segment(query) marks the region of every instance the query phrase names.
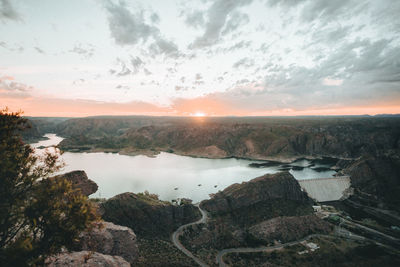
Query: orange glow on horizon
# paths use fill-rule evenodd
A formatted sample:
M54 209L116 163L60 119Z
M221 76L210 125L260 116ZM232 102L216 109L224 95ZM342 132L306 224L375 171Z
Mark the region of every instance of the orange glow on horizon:
M199 117L204 117L207 115L205 113L201 112L197 112L193 114L190 116Z
M23 99L11 98L5 99L0 97L0 108L8 107L12 111L22 110L25 116L66 117L78 117L108 115L138 115L161 116L191 116L195 117L220 116L298 116L361 115L392 114L400 114L400 103L390 103L386 104L380 103L375 105L367 106L324 108L313 108L301 110L291 109L269 110L261 111L247 110L239 109L213 99L202 98L194 99L182 99L176 100L170 107L162 107L154 104L143 102L116 103L85 100L51 99L41 98L27 98Z

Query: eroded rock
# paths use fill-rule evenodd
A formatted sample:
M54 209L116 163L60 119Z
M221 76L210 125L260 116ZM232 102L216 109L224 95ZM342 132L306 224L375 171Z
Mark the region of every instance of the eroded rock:
M282 172L274 174L267 174L265 175L240 184L234 184L217 193L210 199L202 202L202 207L211 212L227 212L244 207L253 205L261 202L278 199L296 201L300 203L305 203L310 201L306 193L302 191L300 186L296 179L288 172Z
M82 250L94 251L105 254L116 256L120 256L133 265L137 261L138 257L138 247L135 233L129 228L124 226L116 225L112 223L108 222L102 222L100 226L95 228L89 232L85 232L81 234L80 245Z
M314 215L308 215L304 216L278 217L268 220L264 221L253 226L249 228L249 233L256 239L263 241L270 242L274 240L279 240L283 242L286 242L300 239L308 235L317 233L322 234L329 233L332 229L331 225Z
M84 195L88 196L96 192L98 188L98 186L94 181L90 180L85 172L80 170L76 170L78 171L74 171L63 174L53 177L54 179L58 179L63 178L67 180L72 183L73 188L78 189L80 189L81 193Z
M63 253L50 257L46 261L46 266L53 267L74 267L78 266L85 267L128 267L132 266L120 256L115 256L105 255L97 252L83 251L78 252L73 252Z

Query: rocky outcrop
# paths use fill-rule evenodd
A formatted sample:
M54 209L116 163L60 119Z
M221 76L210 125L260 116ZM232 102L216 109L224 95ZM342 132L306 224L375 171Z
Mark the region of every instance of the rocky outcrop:
M248 229L249 234L255 239L266 242L271 242L275 240L279 240L284 243L285 242L296 240L300 239L308 235L317 233L322 234L329 233L332 229L332 225L322 220L314 215L307 215L305 216L278 217L262 222L253 226Z
M351 200L361 201L366 205L375 205L381 208L386 208L400 211L400 163L400 159L398 155L394 155L390 156L365 156L355 161L342 171L345 174L350 175L351 179L351 184L355 191L355 195Z
M200 213L196 207L190 204L174 205L168 202L158 200L157 196L149 194L122 193L112 198L101 204L101 207L104 212L102 217L106 220L121 225L129 227L140 237L151 238L160 238L169 239L170 234L180 226L184 224L198 220L201 216Z
M90 180L85 172L80 170L77 170L53 177L53 179L65 179L71 182L73 188L75 189L79 189L82 194L88 196L96 192L98 188L98 186L94 181Z
M311 202L306 193L302 191L300 186L296 179L288 172L281 172L274 174L269 174L253 179L248 182L244 182L240 184L234 184L215 194L210 200L206 200L201 203L202 207L208 211L216 213L217 212L228 212L237 209L254 205L263 202L275 200L286 201L294 201L300 204L309 203Z
M106 255L96 252L86 251L79 251L81 252L76 252L62 253L51 257L46 260L46 266L53 267L74 267L78 266L87 267L96 267L100 266L105 267L127 267L132 266L122 258L123 257Z
M124 226L116 225L112 223L108 222L103 222L91 231L82 233L80 237L80 249L90 251L95 251L104 254L116 256L120 256L133 265L137 262L138 256L138 247L135 233L129 228Z

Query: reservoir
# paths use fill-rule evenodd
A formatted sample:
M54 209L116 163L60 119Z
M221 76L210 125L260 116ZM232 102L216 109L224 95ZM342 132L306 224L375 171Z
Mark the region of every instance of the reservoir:
M333 177L336 172L325 168L330 167L325 164L312 163L308 160L300 160L290 164L278 164L261 168L249 167L250 163L264 163L260 161L230 158L226 159L208 159L183 156L162 152L153 158L141 155L135 156L120 155L113 153L78 153L64 152L61 157L65 164L62 172L67 172L75 170L84 170L90 179L96 182L100 188L91 197L109 198L121 193L128 192L140 193L146 190L152 193L158 194L160 199L169 201L179 198L189 198L196 202L209 198L209 194L215 193L234 183L240 183L268 173L275 173L286 168L298 180ZM40 153L47 147L56 145L64 139L53 134L46 134L47 139L31 145Z

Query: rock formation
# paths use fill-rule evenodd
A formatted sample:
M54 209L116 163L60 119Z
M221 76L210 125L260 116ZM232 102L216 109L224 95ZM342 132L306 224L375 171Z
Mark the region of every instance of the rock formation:
M182 225L196 220L200 218L200 214L197 208L190 204L186 204L175 206L168 202L158 200L157 196L149 194L145 194L123 193L109 199L100 205L104 212L102 217L106 220L121 225L128 226L140 237L152 238L156 238L156 237L168 239L170 234L177 228Z
M249 206L266 201L279 200L285 201L285 200L298 202L299 204L310 203L310 200L305 192L302 191L300 186L296 179L288 172L281 172L274 174L269 174L253 179L248 182L244 182L240 184L234 184L215 194L210 200L206 200L202 202L202 207L211 212L228 212L237 209Z
M94 251L105 254L110 255L116 256L120 256L130 263L130 264L134 265L138 258L138 247L135 233L128 227L116 225L112 223L108 222L102 222L100 225L89 232L82 233L80 239L80 249L90 251Z
M115 256L105 255L97 252L85 251L78 252L62 253L51 257L46 260L46 266L53 267L74 267L78 266L85 267L96 267L100 266L105 267L128 267L132 266L120 256Z
M365 156L355 161L342 171L344 173L350 175L352 188L355 188L355 195L353 199L358 198L356 199L363 202L367 205L375 205L382 208L386 208L400 211L400 197L399 199L400 191L400 158L396 154L391 156Z
M79 189L82 194L88 196L96 192L98 188L98 186L94 181L90 180L85 172L80 170L76 170L78 171L73 171L60 175L54 177L53 179L58 179L63 178L67 180L72 183L73 188L78 189Z
M254 239L260 240L266 242L271 242L275 240L279 240L284 243L286 242L300 239L308 235L317 233L326 234L332 230L332 226L328 223L322 220L314 215L307 215L305 216L278 217L268 220L262 222L250 227L248 231Z

